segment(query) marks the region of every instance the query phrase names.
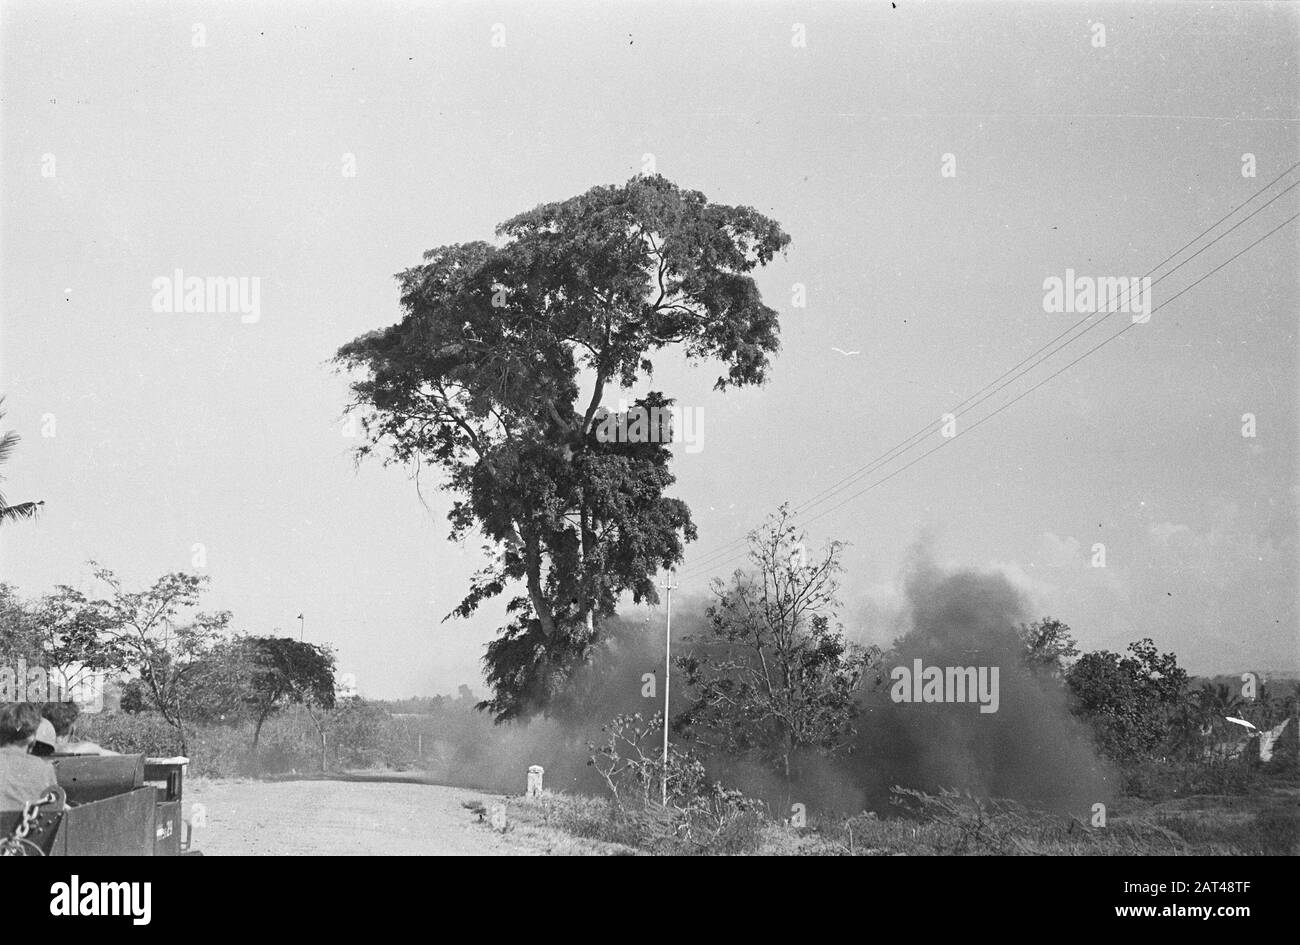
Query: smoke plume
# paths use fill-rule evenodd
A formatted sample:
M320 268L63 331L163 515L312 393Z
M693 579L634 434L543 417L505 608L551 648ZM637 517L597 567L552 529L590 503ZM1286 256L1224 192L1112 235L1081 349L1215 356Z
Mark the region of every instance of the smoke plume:
M863 687L858 700L857 735L847 753L830 759L810 750L796 758L791 782L750 758L703 757L711 776L764 800L777 813L803 803L810 815L834 816L869 809L888 814L890 787L897 785L931 791L951 787L981 796L1014 799L1034 807L1087 815L1092 804L1110 798L1112 776L1095 755L1088 730L1069 713L1062 683L1026 666L1017 626L1034 618L1023 595L1001 574L969 570L945 571L919 552L901 578L904 605L896 615L873 614L885 627L846 626L850 638L879 637L881 630L901 631ZM521 791L528 764L543 764L548 788L599 794L603 784L587 763L587 742L603 742L599 728L617 714L638 712L647 718L663 708L664 632L662 620L617 619L606 623L604 640L574 679L566 698L545 717L505 726L474 725L465 744L456 744L439 779L508 792ZM918 659L924 667L998 669L996 712L982 712L976 702L895 702L891 672L898 667L914 668ZM673 655L690 647L689 638L704 626L708 599L688 598L674 602ZM686 707L673 673L672 714ZM652 677L654 696L645 696Z

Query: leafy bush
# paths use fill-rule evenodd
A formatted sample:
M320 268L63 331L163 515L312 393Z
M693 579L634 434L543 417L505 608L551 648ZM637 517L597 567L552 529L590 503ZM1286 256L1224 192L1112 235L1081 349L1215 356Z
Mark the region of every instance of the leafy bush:
M340 702L330 715L327 727L328 738L337 766L343 768L370 768L387 766L389 758L384 745L384 733L391 719L387 710L359 698L351 698Z
M764 804L707 779L704 765L690 753L670 746L667 771L667 805L662 802L664 762L655 745L662 732L662 713L657 713L647 720L638 714L617 716L601 730L608 736L605 744L588 746L592 754L588 763L600 773L610 793L609 823L603 835L594 837L665 853L748 853L757 850L766 819Z
M81 716L75 724L74 731L79 737L96 742L107 748L126 754L142 753L153 756L166 756L178 753L179 745L175 730L158 715L150 713L102 713Z
M278 774L292 772L310 772L319 770L321 754L319 736L305 711L298 710L271 717L264 725L260 735L255 766L256 771L268 774Z
M1131 763L1154 757L1158 748L1175 734L1175 723L1181 718L1187 675L1172 652L1160 654L1152 641L1147 638L1129 645L1128 654L1123 656L1105 650L1084 654L1069 670L1064 680L1073 700L1074 711L1091 725L1099 748L1108 758L1121 763Z
M143 754L154 757L166 757L181 754L180 742L175 729L163 720L161 716L153 713L105 713L83 716L76 722L76 731L82 738L93 741L108 749L125 754ZM246 773L248 766L247 756L251 733L239 728L216 725L196 727L189 739L188 750L191 761L189 772L192 776L220 777Z

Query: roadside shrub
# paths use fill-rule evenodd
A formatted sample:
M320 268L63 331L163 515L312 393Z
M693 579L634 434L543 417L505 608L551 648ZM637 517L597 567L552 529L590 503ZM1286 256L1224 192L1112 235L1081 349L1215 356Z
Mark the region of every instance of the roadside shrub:
M203 727L195 731L189 738L190 775L215 778L242 775L248 773L249 747L251 739L251 729L216 725Z
M1220 759L1211 761L1190 762L1186 761L1151 761L1131 766L1125 770L1123 788L1126 795L1154 801L1200 794L1239 795L1247 793L1260 783L1261 769L1241 759Z
M769 821L762 811L757 809L735 811L719 824L710 826L702 843L693 851L702 855L745 855L757 852L763 843L765 829Z
M169 756L179 753L179 740L174 729L159 716L152 713L99 713L80 716L74 725L74 736L95 742L106 748L125 754L141 753L151 756Z
M588 764L601 775L610 793L610 821L607 838L658 853L680 854L705 853L751 853L761 845L766 809L762 803L707 779L704 765L689 752L670 746L667 771L667 804L662 803L664 762L654 743L662 732L661 713L646 719L639 714L619 715L601 729L607 741L587 746L591 754Z
M1267 855L1300 855L1300 811L1283 808L1273 808L1258 812L1253 821L1261 852Z
M366 768L385 767L388 762L388 755L384 746L386 730L391 722L390 713L381 707L357 698L341 701L331 714L328 726L329 739L336 764L341 768Z
M175 730L155 713L103 713L92 715L84 715L77 720L74 730L78 737L98 743L103 747L124 754L142 754L152 757L168 757L180 754L180 742ZM189 733L190 776L225 777L245 773L251 732L247 727L207 725L194 727Z
M269 717L262 727L256 754L252 750L253 723L246 721L230 724L200 724L187 729L190 774L217 778L321 771L321 736L307 709L295 706ZM396 730L386 710L358 699L344 701L333 711L317 717L326 729L326 767L330 770L392 767L409 762L413 753L397 751L410 740L406 733ZM154 712L108 712L80 718L74 730L78 736L120 753L162 757L180 754L179 739L174 729Z
M304 710L299 709L270 718L264 725L260 735L254 770L257 774L280 774L292 772L310 772L319 771L321 766L319 736Z

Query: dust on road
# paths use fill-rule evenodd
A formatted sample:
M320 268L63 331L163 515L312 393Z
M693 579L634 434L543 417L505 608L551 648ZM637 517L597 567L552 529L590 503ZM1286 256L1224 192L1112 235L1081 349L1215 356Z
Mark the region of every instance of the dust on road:
M478 800L490 807L502 798L481 791L410 782L329 780L263 781L196 780L186 785L184 803L187 820L191 817L194 804L202 804L207 826L194 829L193 847L207 855L536 855L550 853L556 846L545 832L514 825L504 834L481 822L461 804ZM600 843L583 850L564 849L564 852L604 853Z

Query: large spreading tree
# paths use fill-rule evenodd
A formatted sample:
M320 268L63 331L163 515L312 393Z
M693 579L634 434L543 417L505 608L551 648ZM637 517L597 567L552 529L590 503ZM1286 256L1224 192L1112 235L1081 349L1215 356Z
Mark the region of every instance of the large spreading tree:
M762 383L779 340L778 314L763 302L751 274L790 242L778 224L748 207L725 206L652 175L538 207L498 226L496 244L475 241L426 251L423 264L399 273L403 317L396 325L361 336L340 349L337 360L356 374L352 407L360 410L365 439L360 455L379 450L385 461L433 465L456 497L449 516L455 541L477 528L499 553L474 580L454 614L466 617L487 599L521 588L507 603L511 621L488 646L485 663L493 693L486 705L502 720L544 709L598 640L601 621L613 615L621 594L654 602L656 570L675 565L696 533L686 504L664 494L673 483L667 446L659 440L620 442L596 435L610 384L626 389L653 374L653 355L677 345L689 359L722 362L716 389ZM635 403L644 409L672 403L662 392L652 392Z

